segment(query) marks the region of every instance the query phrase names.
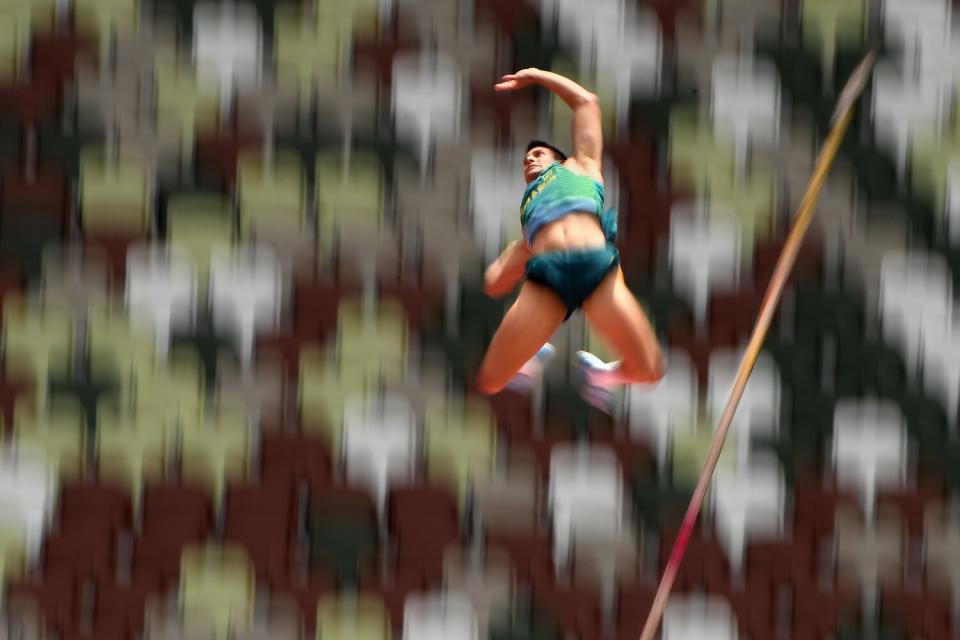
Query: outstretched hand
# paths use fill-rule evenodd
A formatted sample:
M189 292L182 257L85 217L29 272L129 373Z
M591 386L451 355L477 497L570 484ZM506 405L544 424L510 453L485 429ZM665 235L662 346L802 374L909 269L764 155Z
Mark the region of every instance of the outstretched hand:
M518 71L513 74L504 75L499 83L494 86L495 91L510 91L520 89L535 82L539 70L535 68L528 68Z

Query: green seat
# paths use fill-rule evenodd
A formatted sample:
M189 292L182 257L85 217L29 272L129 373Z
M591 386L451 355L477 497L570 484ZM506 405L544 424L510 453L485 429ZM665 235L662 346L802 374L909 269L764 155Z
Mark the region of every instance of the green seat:
M910 154L910 164L911 168L910 181L914 194L931 203L938 217L942 214L945 202L947 174L952 161L960 157L960 135L955 127L953 132L947 132L937 138L918 136L912 143Z
M171 247L178 245L187 249L192 256L198 286L205 290L208 281L210 254L213 247L219 245L231 245L234 235L235 227L230 212L229 203L221 196L214 194L185 194L172 197L167 202L166 221L168 242Z
M803 43L806 49L816 54L823 68L830 73L834 69L838 50L860 46L864 38L866 14L866 0L803 0L801 7L801 26L803 34Z
M308 19L296 3L282 3L277 5L274 21L275 34L274 49L278 81L283 86L291 87L299 92L302 108L308 107L316 87L334 87L338 84L342 61L352 45L351 24L348 19L341 19L319 24Z
M302 166L296 153L285 150L275 152L270 165L263 159L259 151L244 154L238 159L237 182L237 196L239 204L239 229L243 238L256 231L258 227L266 226L272 229L280 228L287 231L302 232L306 221L306 181Z
M103 149L90 148L83 151L80 162L79 203L81 223L85 231L113 233L120 232L147 233L150 224L149 215L151 203L152 179L143 158L136 153L123 150L110 160Z
M370 567L374 563L378 553L379 541L377 526L373 512L348 504L313 504L307 517L307 532L309 543L309 558L311 564L333 571L341 582L355 584L361 569Z
M198 131L216 130L220 119L220 94L215 86L199 85L192 67L188 62L164 55L157 57L155 68L157 127L159 131L177 137L181 142L181 146L184 157L191 157Z
M323 255L331 255L334 241L346 238L375 248L386 225L384 202L386 196L384 175L379 157L367 151L356 150L352 151L349 165L344 166L343 149L321 151L317 156L316 170L318 251Z
M136 32L140 14L140 0L77 0L74 4L74 20L79 31L95 33L99 40L102 54L109 46L111 37L114 33L130 35Z
M30 283L39 283L42 277L43 255L48 248L60 245L63 239L63 232L59 221L45 216L31 216L15 214L7 214L0 222L0 261L17 265Z
M734 151L732 145L722 140L715 138L709 122L701 119L696 108L683 107L672 110L670 122L669 162L671 182L675 190L686 192L692 192L707 182L708 176L715 171L725 171L732 172L734 165Z
M172 336L171 347L171 358L176 358L183 350L195 352L199 358L207 385L212 385L216 379L218 361L223 351L231 349L232 341L225 335L217 332L213 327L209 318L199 318L194 328L188 332L184 331L175 331Z

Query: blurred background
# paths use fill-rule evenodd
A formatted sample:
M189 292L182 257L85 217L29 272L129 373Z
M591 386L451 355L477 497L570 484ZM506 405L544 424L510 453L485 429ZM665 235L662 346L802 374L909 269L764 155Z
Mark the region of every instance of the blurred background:
M960 637L960 522L955 501L959 480L960 327L951 294L960 269L960 134L953 98L960 62L950 0L1 0L0 18L0 294L2 298L0 508L0 638L22 639L623 640L638 638L785 237L847 75L871 47L881 56L817 207L816 217L740 408L664 618L664 640L948 639ZM618 207L623 268L630 287L649 311L668 357L669 373L659 385L625 389L612 419L581 402L570 361L578 348L615 360L577 314L553 337L559 353L532 395L473 393L477 365L512 299L491 300L482 293L483 269L519 232L523 147L535 136L570 150L570 111L541 88L494 94L499 76L532 66L567 74L599 94L605 112L607 204Z

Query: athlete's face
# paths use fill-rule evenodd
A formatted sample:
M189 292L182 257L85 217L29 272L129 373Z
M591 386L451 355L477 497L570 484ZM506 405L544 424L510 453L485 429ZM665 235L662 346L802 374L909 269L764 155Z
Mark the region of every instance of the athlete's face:
M545 147L534 147L525 155L523 165L524 177L527 184L535 180L540 172L551 165L557 158L553 151Z

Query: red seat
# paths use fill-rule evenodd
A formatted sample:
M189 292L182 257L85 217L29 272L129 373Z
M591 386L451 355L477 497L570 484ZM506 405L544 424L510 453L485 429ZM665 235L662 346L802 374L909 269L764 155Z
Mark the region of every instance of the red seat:
M40 174L30 177L8 171L3 177L2 194L2 209L4 216L15 215L32 218L39 216L49 219L60 225L61 229L65 228L69 205L68 184L65 176L57 174Z
M491 407L496 417L498 431L511 439L527 440L532 437L533 421L533 409L530 396L525 394L505 390L489 398Z
M949 592L931 589L912 589L902 586L885 585L881 590L881 617L895 617L901 618L910 637L943 638L955 637L950 635L951 625L951 602Z
M480 118L485 122L494 122L496 126L498 144L508 145L511 137L511 124L516 112L528 114L533 118L536 107L535 94L528 92L496 92L491 90L491 84L488 79L484 78L473 83L470 96L472 113L474 118Z
M503 551L509 556L514 567L516 579L520 582L529 581L532 575L537 572L552 571L553 563L552 552L549 538L545 535L508 534L504 533L489 533L485 539L486 549L497 549Z
M835 633L840 615L851 615L857 613L860 602L860 595L857 591L844 588L823 589L814 578L796 577L790 585L794 595L792 612L794 633L825 635Z
M877 510L892 509L900 513L911 535L922 536L924 528L924 521L927 509L934 504L943 503L946 497L945 488L941 482L935 479L922 477L908 490L902 490L895 492L887 490L879 493L877 497Z
M100 231L94 232L86 231L83 240L86 247L94 247L102 251L109 261L113 282L124 282L128 248L133 244L146 241L146 235L115 232L108 233Z
M372 39L367 36L355 37L353 54L357 70L368 70L372 67L380 82L380 90L389 93L392 85L392 73L394 59L399 53L413 51L419 49L418 37L409 32L400 30L399 24L394 23L392 33L381 34L377 39Z
M58 533L47 535L44 541L44 561L47 568L58 571L68 571L81 578L87 578L112 574L116 567L116 539L108 530L95 528L85 530L79 529L65 529Z
M730 583L731 570L725 553L718 540L693 535L690 539L675 582L675 588L680 591L698 588L721 589ZM672 551L679 530L671 522L661 526L659 563L658 575L662 575Z
M748 542L745 555L744 572L748 580L763 579L775 583L790 582L797 576L814 576L817 560L815 556L812 541L800 539L756 542Z
M782 252L785 244L785 238L774 238L764 241L759 239L754 250L754 282L758 290L765 290L769 283ZM822 268L822 239L814 228L805 237L794 267L787 282L789 286L796 282L796 278L808 275L815 274Z
M677 24L677 19L684 14L691 15L698 13L695 9L696 5L688 0L640 0L641 6L646 6L652 8L657 15L665 41L666 40L672 40L676 32Z
M532 5L522 2L517 2L510 0L482 0L476 3L477 17L488 16L493 19L495 25L505 33L510 34L516 31L537 27L539 21L535 10Z
M241 131L228 134L222 134L214 136L201 134L196 143L196 159L197 165L202 171L211 173L222 182L221 188L230 188L236 181L239 155L245 151L256 150L260 148L261 142L259 134L253 131Z
M306 481L311 486L322 486L328 482L330 477L330 454L328 445L323 439L302 434L282 431L264 433L261 443L261 477L264 484Z
M47 630L60 634L70 633L75 630L78 620L78 607L79 587L73 575L68 572L47 572L40 579L11 584L7 588L6 598L11 608L16 608L20 602L26 604L35 603L41 610Z
M452 496L447 492L439 489L419 487L405 487L392 490L390 494L390 526L397 543L397 570L406 573L421 571L425 577L442 577L443 557L445 550L459 542L460 536L457 507Z
M54 33L34 33L31 43L31 72L34 78L50 78L58 83L62 83L74 77L78 60L82 57L93 57L96 53L95 41L89 37L68 32L61 31Z
M340 299L352 289L342 287L339 283L327 279L309 280L299 279L295 284L293 295L293 303L294 325L298 334L304 335L315 334L322 338L329 335L336 331L337 315Z
M0 112L14 112L24 127L29 129L35 127L40 120L55 113L59 106L62 88L56 78L48 76L34 78L29 81L16 84L0 84Z
M417 331L424 323L439 323L442 319L444 311L444 284L441 280L423 278L418 281L407 282L399 280L399 268L394 272L395 277L382 276L378 281L378 293L381 300L395 300L403 306L410 328Z
M167 485L150 485L145 490L143 501L143 515L141 532L134 542L134 573L137 581L158 579L166 586L179 574L180 555L184 546L204 540L212 527L213 515L209 497L200 489L171 484Z
M841 506L856 507L858 501L852 494L822 487L815 478L807 482L798 477L794 488L794 538L804 544L816 545L824 538L833 533L837 508Z
M131 511L128 497L122 492L109 486L92 483L65 484L60 491L60 524L63 529L83 528L90 526L101 526L113 532L131 525Z
M533 599L535 607L548 613L557 620L563 633L577 633L582 637L586 636L591 637L601 629L600 597L596 591L579 586L555 583L552 568L547 571L537 571L533 577Z
M161 586L157 583L143 582L127 584L119 584L112 580L102 580L97 585L94 600L94 625L97 630L114 630L128 634L127 637L140 631L144 624L146 603L148 598L159 594Z
M308 576L292 576L286 579L277 579L272 582L273 597L281 597L288 598L295 602L300 610L307 637L313 637L315 631L318 605L321 598L335 593L335 586L333 576L327 573L319 572L313 572Z
M245 546L258 575L285 575L289 567L289 551L291 544L291 532L295 514L292 485L272 484L268 485L232 485L227 491L224 539Z
M640 635L651 608L656 592L657 584L651 580L650 582L626 583L618 586L616 607L617 635L617 640L636 640Z

